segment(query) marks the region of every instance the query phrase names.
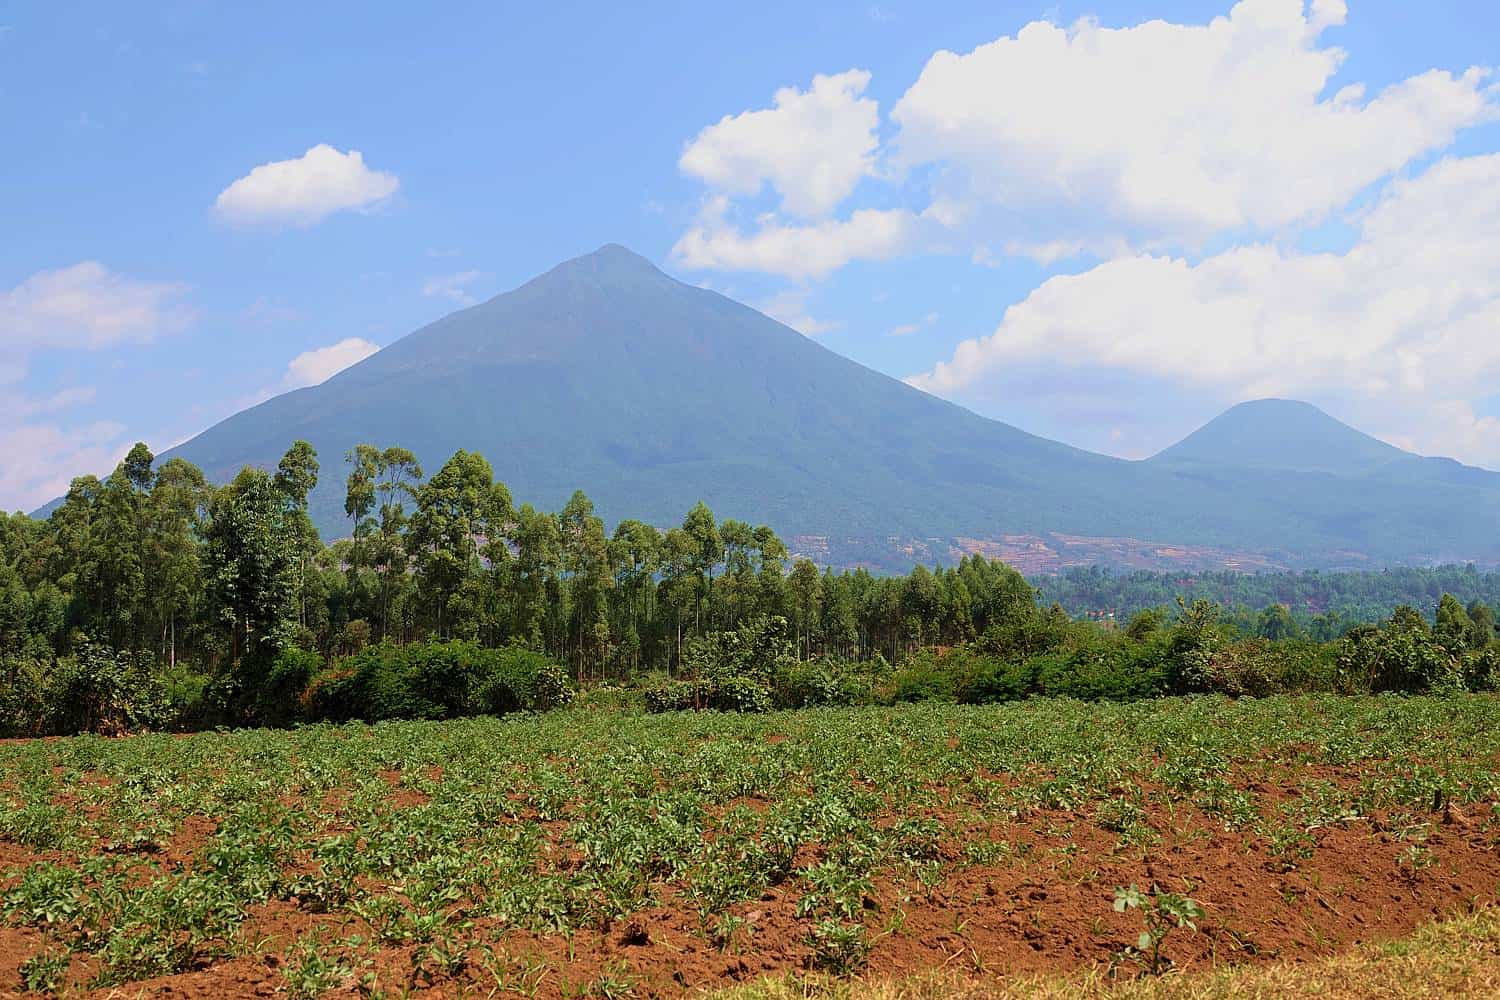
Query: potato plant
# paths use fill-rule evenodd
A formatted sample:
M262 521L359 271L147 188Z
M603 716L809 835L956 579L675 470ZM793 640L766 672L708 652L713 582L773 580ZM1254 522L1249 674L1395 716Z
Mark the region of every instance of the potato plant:
M1410 884L1434 884L1440 855L1411 831L1459 814L1487 837L1500 780L1500 702L1488 696L1414 698L1310 696L1233 700L1213 696L1127 704L1042 700L1007 706L924 705L770 713L642 715L583 710L441 722L400 722L0 744L0 842L17 862L0 871L0 916L40 938L10 989L109 987L198 971L243 956L276 955L280 988L304 996L359 979L393 990L457 983L483 991L503 983L619 994L636 981L635 967L594 965L582 980L569 980L569 956L586 941L621 941L610 963L659 946L685 947L665 912L686 914L682 933L721 963L758 954L774 932L781 959L836 975L860 973L891 937L921 933L910 913L956 901L965 884L1010 873L1107 892L1101 865L1122 883L1152 884L1169 847L1217 836L1239 836L1278 879L1312 863L1330 833L1354 830L1397 843L1380 856ZM1136 938L1126 919L1142 913L1151 939L1137 948L1148 968L1160 970L1166 933L1191 924L1207 932L1230 917L1211 904L1213 885L1188 893L1176 886L1121 896L1126 914L1097 928L1101 956ZM1047 904L997 898L986 904L1019 920ZM299 922L296 934L263 930L271 913ZM1092 832L1094 849L1073 842Z

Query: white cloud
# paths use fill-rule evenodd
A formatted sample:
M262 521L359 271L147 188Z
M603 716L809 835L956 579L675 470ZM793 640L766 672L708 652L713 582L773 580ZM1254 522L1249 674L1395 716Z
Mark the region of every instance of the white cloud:
M181 283L140 281L115 274L97 262L87 261L66 268L36 273L11 290L0 292L0 344L11 349L97 348L125 342L142 343L183 328L193 319L193 312L180 301L187 287Z
M1368 101L1360 84L1324 94L1345 53L1320 44L1320 32L1345 20L1343 0L1313 0L1309 10L1298 0L1244 0L1207 25L1180 25L1158 20L1115 30L1084 19L1065 29L1041 20L964 55L938 51L890 113L900 132L893 143L895 167L938 166L929 215L987 240L999 235L1007 252L1028 252L1045 261L1078 252L1116 253L1124 240L1144 247L1193 246L1215 233L1251 228L1260 232L1319 219L1419 155L1448 146L1459 129L1496 117L1495 90L1484 85L1489 71L1474 68L1458 76L1435 70L1398 82Z
M753 195L769 183L780 195L784 211L806 218L824 217L853 192L860 180L873 172L879 117L877 101L861 96L870 80L869 72L855 69L840 74L815 76L808 91L786 86L774 94L774 107L727 116L703 130L687 144L678 165L683 172L701 179L713 189L733 195Z
M842 328L842 322L819 320L809 315L807 301L809 292L805 289L791 289L780 292L756 305L759 311L808 337L814 337Z
M311 226L335 212L368 208L392 196L400 186L396 175L368 169L359 150L343 153L324 143L309 149L302 157L262 164L218 194L214 207L219 217L236 225L274 224Z
M71 479L86 472L104 473L113 468L126 454L131 443L124 438L125 428L116 422L100 421L77 428L64 428L54 425L25 425L0 427L0 453L7 457L0 465L0 504L7 508L29 511L66 492Z
M920 218L903 209L863 209L853 212L847 220L825 220L808 224L785 224L773 219L764 219L755 231L746 233L728 219L728 200L721 195L708 200L695 226L681 237L671 252L675 260L688 268L764 272L796 278L820 278L856 259L879 260L895 257L915 246L920 226Z
M316 385L377 352L378 346L361 338L354 337L345 339L334 344L299 354L290 362L282 384L289 389Z
M423 283L422 294L427 297L444 298L462 305L472 305L476 300L469 291L469 286L487 277L486 273L476 270L468 270L429 278Z
M1397 181L1359 222L1359 239L1346 253L1301 253L1263 244L1236 248L1195 263L1177 257L1145 254L1108 261L1080 274L1053 277L1009 309L993 335L961 343L949 360L910 380L923 389L949 396L994 395L1032 365L1112 371L1210 392L1227 401L1269 396L1300 396L1331 404L1367 429L1424 452L1446 454L1500 468L1500 422L1474 410L1500 383L1500 165L1500 154L1441 160L1417 179Z
M0 403L0 419L12 422L42 414L51 414L93 401L98 392L94 386L72 386L43 397L34 397L19 393L8 393Z

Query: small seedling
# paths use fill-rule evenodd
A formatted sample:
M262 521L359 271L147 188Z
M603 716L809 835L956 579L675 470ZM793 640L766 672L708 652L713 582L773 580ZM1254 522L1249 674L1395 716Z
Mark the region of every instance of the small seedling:
M1140 910L1146 928L1140 933L1135 949L1126 949L1126 956L1138 960L1151 975L1159 975L1171 965L1170 959L1162 954L1162 944L1175 927L1197 932L1196 921L1203 919L1204 910L1196 900L1176 894L1154 891L1149 895L1140 891L1136 885L1127 888L1116 888L1113 907L1116 912L1124 913L1132 909Z

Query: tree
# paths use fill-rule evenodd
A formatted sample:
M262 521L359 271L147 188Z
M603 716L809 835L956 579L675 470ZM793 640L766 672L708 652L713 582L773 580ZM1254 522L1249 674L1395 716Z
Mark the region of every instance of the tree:
M549 595L554 591L561 560L561 540L557 519L548 513L537 511L525 503L516 514L515 542L513 617L515 633L532 648L546 649L551 632L549 628Z
M406 503L415 502L423 474L414 454L407 449L393 446L381 452L375 462L375 493L379 498L378 528L368 542L370 562L379 574L378 611L381 635L389 634L392 607L402 589L410 563L404 536L407 525Z
M610 558L616 574L616 590L623 602L625 623L622 637L629 653L632 668L638 667L641 650L641 629L652 617L653 578L660 565L662 538L657 528L638 520L626 519L618 524L610 543L611 551Z
M495 482L490 464L479 454L458 450L431 479L418 490L409 538L413 551L419 585L432 597L438 635L446 637L452 629L450 604L466 580L479 573L480 544L498 541L514 518L509 492L504 485Z
M1269 605L1261 611L1256 621L1256 634L1263 638L1274 641L1294 638L1299 635L1301 630L1285 605L1278 603Z
M261 665L288 643L295 628L299 538L288 518L285 497L265 472L247 467L227 486L215 491L210 502L205 533L205 566L209 605L215 618L229 629L230 663L237 668L245 657Z
M1441 598L1436 610L1433 638L1451 656L1459 656L1469 648L1470 639L1474 630L1472 621L1464 607L1452 594L1444 593Z
M356 545L374 529L375 525L371 517L376 504L376 482L379 475L380 453L373 445L360 444L346 454L346 463L352 466L346 480L345 514L353 521L352 536L356 541Z
M320 468L316 452L308 442L298 439L280 460L272 485L282 500L286 525L295 546L298 573L297 590L298 622L305 628L307 621L308 567L322 547L318 533L308 514L308 495L316 488Z
M210 493L201 470L179 457L165 462L157 473L148 506L148 576L152 580L151 597L162 632L161 639L170 665L175 667L177 659L177 630L179 621L190 614L198 600L203 585L197 538Z
M591 660L598 663L604 660L609 633L607 615L607 592L613 582L607 542L602 521L594 513L593 504L582 491L576 491L558 517L562 551L562 564L568 580L571 609L571 628L574 639L572 644L577 653L578 679L582 682L585 663Z
M811 627L818 617L822 586L822 579L815 564L805 558L796 560L793 565L788 586L793 596L794 616L800 658L807 659L811 653Z
M687 566L697 581L697 591L695 603L695 633L701 634L703 622L703 604L706 599L709 603L708 614L712 614L712 591L713 569L722 559L724 550L723 541L716 524L712 511L700 500L686 515L681 529L686 545Z
M1474 651L1483 651L1496 643L1496 622L1494 613L1488 604L1478 600L1473 600L1466 609L1471 625L1468 637L1468 647Z

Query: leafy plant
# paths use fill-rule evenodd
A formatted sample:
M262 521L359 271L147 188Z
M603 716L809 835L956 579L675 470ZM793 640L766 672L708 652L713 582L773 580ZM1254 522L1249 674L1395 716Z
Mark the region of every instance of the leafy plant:
M1196 901L1181 895L1154 890L1150 893L1143 893L1135 884L1125 888L1115 888L1113 908L1118 914L1137 909L1142 917L1145 926L1138 938L1134 949L1127 949L1127 956L1139 959L1150 974L1159 975L1171 965L1170 960L1162 952L1163 943L1174 928L1181 928L1191 932L1197 932L1196 922L1205 916L1202 906Z

